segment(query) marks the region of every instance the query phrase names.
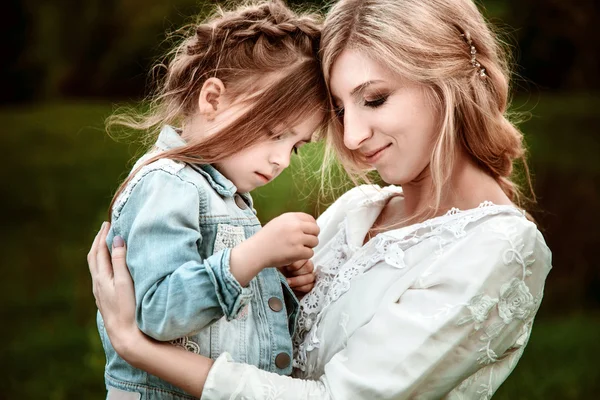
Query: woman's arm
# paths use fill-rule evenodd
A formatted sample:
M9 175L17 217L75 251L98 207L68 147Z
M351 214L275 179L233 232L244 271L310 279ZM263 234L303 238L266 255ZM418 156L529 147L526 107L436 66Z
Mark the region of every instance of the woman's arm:
M112 258L105 244L110 224L104 223L94 241L88 256L88 263L93 282L93 292L113 347L132 366L146 371L167 381L200 398L208 372L213 364L213 360L190 352L173 345L151 339L138 329L135 319L135 296L133 282L125 261L126 249L125 244L121 241L122 247L113 247Z

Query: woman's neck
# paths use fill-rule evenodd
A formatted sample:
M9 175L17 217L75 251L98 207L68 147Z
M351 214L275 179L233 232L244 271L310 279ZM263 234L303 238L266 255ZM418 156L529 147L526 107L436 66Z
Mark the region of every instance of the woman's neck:
M512 204L495 179L478 166L466 156L458 156L455 162L453 174L442 190L441 204L435 215L441 215L454 207L464 210L474 208L485 201L490 201L496 204ZM404 214L409 217L424 209L434 209L436 205L431 174L427 170L415 181L402 185L404 197Z

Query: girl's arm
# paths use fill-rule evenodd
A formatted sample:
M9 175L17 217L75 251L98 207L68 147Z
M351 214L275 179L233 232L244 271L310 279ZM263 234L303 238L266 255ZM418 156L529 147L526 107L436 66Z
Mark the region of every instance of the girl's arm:
M137 325L146 334L158 340L169 341L198 331L224 316L229 320L235 318L252 297L252 289L241 284L230 271L231 249L226 248L205 258L200 255L198 245L207 241L199 228L200 213L204 212L207 193L195 185L176 174L183 166L175 163L171 160L163 159L142 169L119 198L113 210L113 223L108 235L109 246L118 235L124 239L130 250L127 254L127 265L135 283Z
M137 307L136 316L138 327L152 338L163 341L173 340L200 330L224 316L229 320L234 319L251 299L253 294L249 282L266 267L286 265L298 259L310 258L317 242L318 226L310 215L299 213L288 213L276 218L246 241L242 235L238 239L240 243L232 249L226 248L204 258L197 247L211 241L203 236L198 223L208 208L207 193L195 184L173 173L178 171L167 168L162 164L175 168L184 168L170 160L163 159L138 174L113 210L113 225L108 237L110 246L115 236L121 236L128 245L127 264L134 281ZM305 278L314 278L309 273Z

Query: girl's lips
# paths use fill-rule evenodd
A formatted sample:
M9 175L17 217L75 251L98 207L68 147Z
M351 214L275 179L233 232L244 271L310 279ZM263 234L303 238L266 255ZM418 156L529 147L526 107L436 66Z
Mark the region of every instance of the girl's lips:
M385 146L373 153L367 156L365 156L367 162L371 164L375 162L381 158L386 149L390 147L391 143L386 146Z
M270 181L271 179L271 178L267 176L257 172L254 173L260 178L260 179L266 183Z

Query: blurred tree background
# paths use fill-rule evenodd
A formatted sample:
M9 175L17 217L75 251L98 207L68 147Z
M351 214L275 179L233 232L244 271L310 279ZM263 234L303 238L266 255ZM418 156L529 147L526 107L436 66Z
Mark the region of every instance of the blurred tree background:
M3 215L0 236L2 250L1 310L0 399L104 399L103 373L104 357L95 327L95 309L85 257L119 181L124 178L139 147L136 143L117 142L107 137L102 124L116 104L133 104L148 92L148 69L169 47L164 34L190 21L190 16L209 12L214 2L193 0L144 1L140 0L8 0L3 3L3 61L0 65L0 123L4 131L0 138L4 152L0 186ZM486 0L480 5L489 19L508 34L518 66L515 87L514 109L531 115L522 125L529 148L538 205L533 211L553 252L554 268L547 281L546 294L529 345L521 362L494 399L596 399L600 390L600 263L595 257L600 248L600 141L598 137L600 97L599 35L593 33L600 14L596 0ZM265 222L284 211L301 210L315 214L322 210L315 195L316 180L310 177L320 151L318 144L306 149L280 180L254 193L261 221ZM295 4L323 7L324 1L290 1Z

